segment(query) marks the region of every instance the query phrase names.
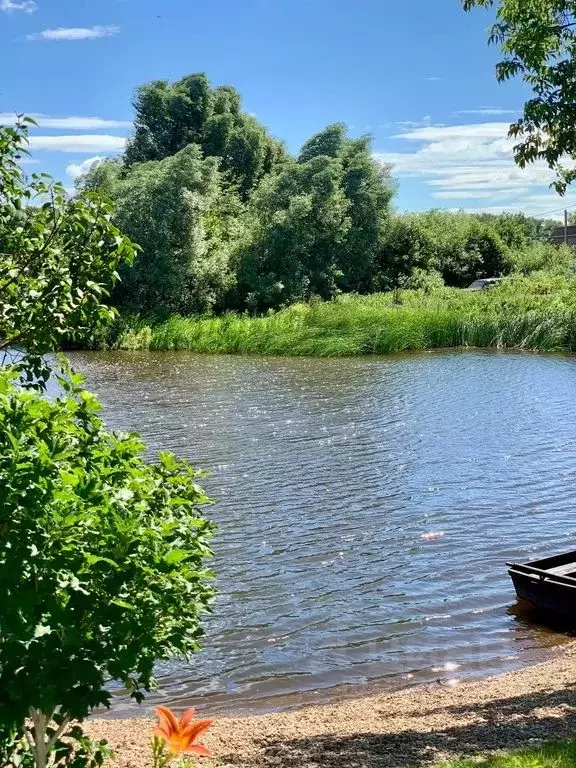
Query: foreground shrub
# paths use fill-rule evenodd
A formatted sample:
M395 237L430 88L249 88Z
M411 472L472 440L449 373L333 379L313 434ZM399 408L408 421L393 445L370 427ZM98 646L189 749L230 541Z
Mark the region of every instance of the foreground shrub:
M100 419L98 401L81 388L81 377L74 375L60 382L66 392L52 401L35 392L19 390L12 373L0 373L0 701L0 765L22 761L22 743L38 768L75 760L74 765L96 765L103 759L101 748L92 748L72 721L81 721L96 707L109 705L108 681L120 681L138 702L154 684L154 662L195 652L201 632L200 619L209 606L212 591L204 561L210 554L209 541L213 528L199 507L209 501L196 483L198 475L190 465L164 452L156 465L143 461L144 445L135 435L108 433ZM69 738L80 740L76 757L67 745Z
M19 355L17 368L28 383L43 381L50 375L45 354L56 349L63 339L87 339L98 328L106 325L116 314L105 302L116 280L118 267L132 263L135 253L134 245L111 223L112 207L97 195L91 194L70 198L62 185L54 182L44 174L26 177L18 161L26 152L29 119L24 118L13 127L0 127L0 366L10 362L10 353L16 347L25 348L26 356Z

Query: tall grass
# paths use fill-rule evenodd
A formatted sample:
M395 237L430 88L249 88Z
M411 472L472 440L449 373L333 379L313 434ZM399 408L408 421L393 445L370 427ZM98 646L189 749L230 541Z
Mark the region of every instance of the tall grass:
M436 768L576 768L576 741L568 742L553 742L539 747L527 749L516 753L493 756L480 762L476 760L469 760L450 762Z
M209 353L253 353L269 355L295 355L338 356L364 354L387 354L400 351L469 346L576 352L576 278L537 275L530 278L517 278L489 291L473 293L454 289L443 289L430 294L414 291L363 296L346 295L329 302L314 302L296 305L262 317L251 317L230 313L219 317L187 318L176 316L156 325L135 320L119 341L120 348L139 348L185 350Z

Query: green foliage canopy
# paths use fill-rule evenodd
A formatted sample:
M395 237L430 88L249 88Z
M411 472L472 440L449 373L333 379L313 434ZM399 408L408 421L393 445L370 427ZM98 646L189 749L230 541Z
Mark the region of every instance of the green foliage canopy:
M145 446L137 436L107 432L96 399L82 389L82 378L61 364L60 395L51 400L45 396L51 361L44 356L65 336L74 337L110 321L115 313L102 301L117 278L117 268L132 262L135 248L111 223L111 207L92 192L68 200L62 188L45 176L26 179L18 163L27 138L24 119L13 128L0 128L0 350L22 345L15 362L0 367L0 691L0 764L66 768L98 768L104 757L104 745L91 743L74 720L81 722L95 707L109 703L108 681L119 680L138 701L154 683L154 662L195 651L201 634L201 616L208 608L212 592L204 559L211 554L208 543L213 529L200 508L209 501L197 483L199 472L170 454L161 454L156 465L144 459Z
M239 263L239 290L250 308L261 310L316 296L328 299L342 289L370 291L373 264L388 215L394 188L389 177L389 170L372 159L369 139L353 140L347 137L345 125L337 124L328 127L305 144L297 160L287 164L282 172L264 181L253 196L249 212L256 223L252 243L245 251Z
M26 348L26 360L16 365L30 383L44 380L48 373L43 355L58 348L63 336L85 337L100 325L112 320L113 312L105 301L117 277L117 270L122 263L131 264L134 258L133 244L112 224L112 206L94 194L69 198L63 187L42 174L26 178L18 162L27 145L27 122L21 121L14 127L0 127L0 352L7 354L16 347Z
M510 268L510 250L493 222L470 214L447 212L438 210L419 214L413 214L395 217L388 229L381 249L377 281L380 289L387 290L403 285L411 277L413 270L432 270L440 275L448 286L465 287L476 278L496 276L508 272Z
M466 11L476 6L497 8L497 18L490 35L491 42L500 44L505 59L497 66L497 77L501 82L518 75L531 88L534 96L525 103L523 116L511 126L510 134L520 140L515 149L516 160L521 167L541 158L558 173L558 179L555 185L559 193L564 193L567 187L576 177L576 165L565 165L566 160L576 160L576 101L575 94L576 72L576 0L462 0Z
M212 88L204 73L189 75L172 84L161 80L145 84L138 89L134 103L135 113L135 132L127 147L125 159L128 166L151 160L161 160L175 154L191 144L200 146L204 156L219 157L221 168L238 187L242 196L246 197L260 179L282 163L284 156L283 146L270 136L254 117L241 111L241 97L231 85Z
M108 704L110 696L105 684L111 679L119 680L137 700L154 684L153 662L193 651L197 646L201 614L207 609L212 593L202 559L211 554L207 544L213 528L197 506L208 501L196 482L198 472L169 454L161 454L158 465L144 461L144 444L134 435L108 433L102 424L96 399L81 388L81 377L72 374L72 384L61 378L65 393L53 400L17 388L12 372L0 374L0 598L3 607L0 617L0 731L21 733L29 713L60 723L83 719L95 707Z
M160 161L151 161L135 165L129 174L118 181L113 190L116 206L116 224L140 244L142 252L134 267L122 270L123 280L114 297L124 306L133 311L144 308L153 308L159 312L188 314L209 312L219 305L233 282L230 266L229 242L234 219L222 210L228 200L234 206L234 193L224 187L215 158L203 158L199 145L191 144L175 154Z

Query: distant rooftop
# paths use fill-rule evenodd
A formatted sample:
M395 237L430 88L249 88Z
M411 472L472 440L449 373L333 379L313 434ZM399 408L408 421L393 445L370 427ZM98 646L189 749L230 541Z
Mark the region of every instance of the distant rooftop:
M550 241L554 243L564 243L566 234L564 226L555 227L550 236ZM576 245L576 226L568 226L567 231L567 242L572 245Z

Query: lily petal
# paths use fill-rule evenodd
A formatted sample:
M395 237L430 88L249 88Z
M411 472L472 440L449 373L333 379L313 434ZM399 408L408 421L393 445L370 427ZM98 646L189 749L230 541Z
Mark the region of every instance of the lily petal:
M166 729L168 733L172 734L178 732L178 722L173 712L168 707L160 706L155 709L156 716L159 718L159 726Z
M188 751L195 754L199 756L209 757L213 757L214 753L206 747L202 745L192 745Z
M165 742L170 741L172 737L169 731L162 725L159 725L154 729L153 734L158 737Z
M197 740L199 736L210 728L213 723L213 719L205 719L196 721L185 729L184 734L191 744L192 743Z
M196 710L193 706L184 712L181 716L179 722L179 728L182 729L188 726L194 718Z

